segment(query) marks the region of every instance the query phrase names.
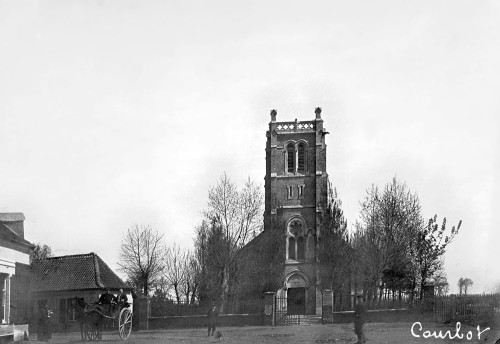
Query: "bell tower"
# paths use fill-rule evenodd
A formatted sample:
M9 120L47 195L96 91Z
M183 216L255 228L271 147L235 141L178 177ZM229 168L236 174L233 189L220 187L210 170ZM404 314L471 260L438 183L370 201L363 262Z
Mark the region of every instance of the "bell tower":
M266 158L265 196L264 230L279 230L273 227L273 223L283 223L285 227L283 240L286 240L285 280L281 292L287 296L289 314L317 314L316 298L318 278L317 267L317 238L319 237L322 212L327 204L327 196L328 176L326 170L326 152L325 135L329 133L324 128L321 116L321 108L317 107L315 111L315 119L306 121L295 121L277 122L277 110L271 110L271 120L267 133Z

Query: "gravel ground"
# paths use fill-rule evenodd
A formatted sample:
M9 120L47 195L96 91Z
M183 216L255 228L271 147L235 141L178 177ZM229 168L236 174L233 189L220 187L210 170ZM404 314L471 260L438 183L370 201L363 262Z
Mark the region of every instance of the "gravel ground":
M231 327L221 328L224 334L221 343L230 343L255 344L262 343L313 343L317 344L328 343L356 343L356 337L353 332L353 324L334 324L331 325L289 326L269 327ZM493 331L485 331L481 336L481 341L477 337L477 328L462 326L459 333L463 334L463 339L451 339L422 338L423 331L449 331L453 337L456 332L455 326L449 326L432 323L422 323L422 331L418 332L419 326L415 327L415 332L422 336L418 338L413 337L411 331L413 323L370 323L365 326L366 336L368 340L367 344L373 344L392 343L396 344L413 343L431 344L438 343L483 343L488 334L493 335ZM206 329L191 329L165 330L133 332L126 343L131 344L142 344L147 343L160 344L218 343L214 337L207 337ZM49 343L57 344L62 343L79 343L80 333L55 333ZM120 343L121 341L117 333L104 333L102 343ZM472 340L467 339L468 330L473 336ZM491 337L486 343L492 343ZM36 344L36 341L29 341Z

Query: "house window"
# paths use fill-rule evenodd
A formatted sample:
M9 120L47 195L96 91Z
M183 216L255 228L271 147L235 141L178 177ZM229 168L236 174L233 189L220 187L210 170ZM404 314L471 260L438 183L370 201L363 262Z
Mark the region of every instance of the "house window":
M289 185L288 187L287 185L287 197L288 199L292 199L293 197L293 186Z
M70 321L76 321L76 313L77 313L76 309L77 299L74 299L74 302L72 299L68 299L67 302L68 305L67 310L68 308L67 316L67 320ZM83 300L82 298L81 300Z
M68 310L67 316L67 320L70 321L74 321L78 320L76 318L76 311L75 309L72 309Z
M305 172L305 150L304 143L303 145L302 143L298 145L298 164L297 171L300 173L304 174Z
M60 318L60 322L63 323L69 321L76 321L77 319L77 305L79 301L83 301L83 298L72 298L70 299L61 299L60 302L60 306L59 310L60 312L59 316Z
M292 144L288 144L287 147L287 153L286 151L287 157L287 172L290 173L294 173L295 171L295 152L294 145Z
M6 313L6 304L7 306L6 297L7 296L6 289L6 278L4 278L8 275L2 274L0 272L0 303L1 307L0 318L0 323L5 323Z

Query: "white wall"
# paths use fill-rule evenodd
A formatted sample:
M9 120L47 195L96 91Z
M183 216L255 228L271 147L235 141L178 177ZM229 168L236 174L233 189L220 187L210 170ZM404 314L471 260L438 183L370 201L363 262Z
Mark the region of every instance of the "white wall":
M0 272L2 273L15 274L15 263L17 262L25 264L29 264L29 254L23 253L6 247L0 246Z

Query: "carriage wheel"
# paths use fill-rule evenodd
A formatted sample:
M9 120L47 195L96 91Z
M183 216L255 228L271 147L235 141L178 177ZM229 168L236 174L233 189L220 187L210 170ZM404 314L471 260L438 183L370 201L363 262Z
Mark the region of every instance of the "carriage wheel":
M120 312L118 321L119 329L119 335L122 340L127 340L130 335L132 327L132 313L129 308L123 308Z
M99 327L96 323L92 322L91 322L87 324L86 325L85 333L88 340L93 341L102 340L102 333L99 329Z

